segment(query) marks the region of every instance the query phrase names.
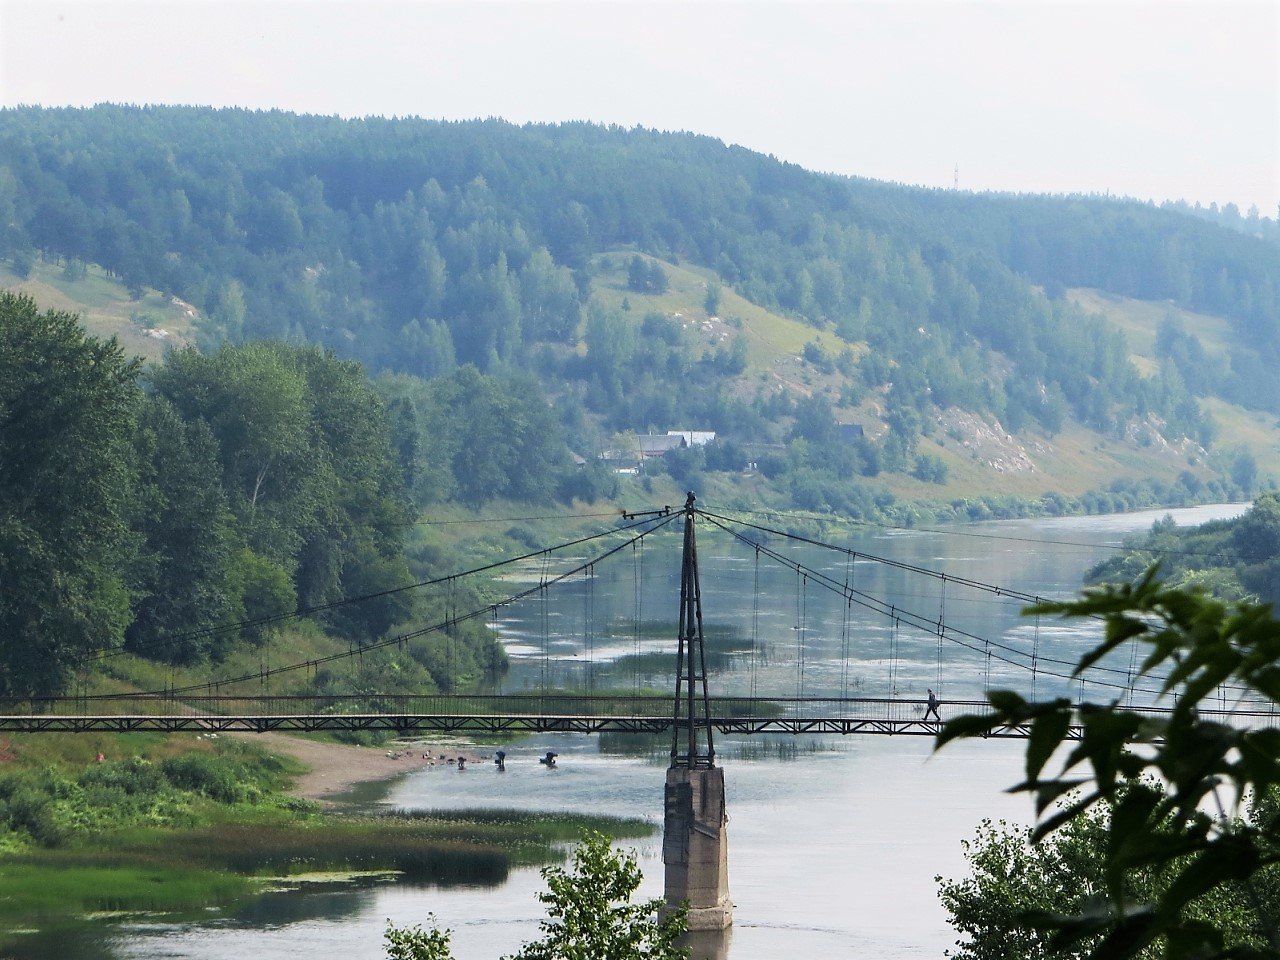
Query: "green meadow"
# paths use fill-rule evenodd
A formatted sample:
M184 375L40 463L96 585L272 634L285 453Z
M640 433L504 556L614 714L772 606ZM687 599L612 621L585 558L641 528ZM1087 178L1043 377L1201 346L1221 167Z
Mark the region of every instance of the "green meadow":
M108 745L120 759L87 762L75 737L19 739L16 758L0 771L0 947L26 931L50 928L102 913L186 913L220 907L321 874L330 880L376 872L434 884L497 884L514 868L563 860L565 846L592 829L618 838L646 836L654 828L644 820L502 810L398 811L379 816L333 814L287 793L291 777L302 771L299 765L237 740L201 741L194 747L173 737L124 737Z

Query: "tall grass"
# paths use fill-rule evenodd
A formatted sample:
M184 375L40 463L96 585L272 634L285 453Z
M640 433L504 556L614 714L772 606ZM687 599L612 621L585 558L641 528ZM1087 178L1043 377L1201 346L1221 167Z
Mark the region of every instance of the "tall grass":
M261 808L228 815L223 821L183 830L140 826L83 838L56 848L11 857L0 864L0 929L51 917L67 917L97 911L178 911L226 903L264 888L263 880L319 872L396 871L407 881L438 885L503 883L512 867L544 864L563 859L566 842L578 839L590 828L621 838L651 834L653 826L642 820L570 814L531 813L511 810L414 811L373 818L301 817L280 808Z
M227 903L254 890L257 885L249 879L225 873L191 870L179 871L135 865L98 867L85 865L73 870L57 865L20 860L7 862L0 867L0 919L10 924L50 917L60 917L104 911L180 911Z

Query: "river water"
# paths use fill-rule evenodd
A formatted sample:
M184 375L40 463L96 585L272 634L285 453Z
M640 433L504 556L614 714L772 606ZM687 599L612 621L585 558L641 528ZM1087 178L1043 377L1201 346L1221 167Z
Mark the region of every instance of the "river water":
M720 738L716 748L726 776L729 806L730 882L736 921L726 938L699 944L705 955L732 960L768 960L783 956L885 960L942 957L955 938L937 901L935 876L960 877L966 872L961 844L984 818L1025 823L1030 801L1002 792L1021 777L1021 742L963 742L933 755L929 737L854 736L845 738ZM820 576L786 569L708 525L699 524L699 555L712 693L923 697L930 686L946 701L978 697L989 684L1046 694L1080 689L1054 676L1093 640L1090 627L1020 617L1021 602L876 563L768 536L765 543L818 572L892 604L898 618L850 604L820 586ZM452 930L458 960L496 960L538 933L540 876L534 869L518 869L496 887L425 887L391 883L270 895L232 914L195 922L123 922L85 931L63 946L69 960L180 958L187 960L278 960L305 956L376 960L387 919L401 925L424 922L429 912ZM516 692L555 686L662 689L670 684L680 547L675 525L595 570L503 612L495 622L513 660L505 688ZM660 818L666 747L639 750L593 737L541 736L509 744L506 772L478 763L462 774L448 767L423 770L395 784L382 804L408 808L508 807ZM1005 522L923 531L868 529L841 543L855 551L1047 598L1072 596L1088 566L1108 555L1125 534L1142 531L1166 511ZM648 896L661 895L661 862L658 837L636 842ZM1236 515L1245 507L1222 505L1170 511L1181 525ZM909 626L912 617L947 623L948 637ZM549 770L534 759L548 748L560 752L559 767ZM523 572L534 582L560 569L536 567ZM1111 692L1098 685L1084 690L1091 699Z

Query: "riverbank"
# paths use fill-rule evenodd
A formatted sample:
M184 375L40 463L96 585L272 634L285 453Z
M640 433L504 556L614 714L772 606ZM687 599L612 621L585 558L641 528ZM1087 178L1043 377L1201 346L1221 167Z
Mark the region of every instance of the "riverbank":
M394 876L443 888L460 884L500 885L513 868L554 862L588 829L620 838L647 836L653 825L641 819L492 810L417 811L376 814L347 802L338 813L326 808L343 792L462 756L477 764L486 760L479 752L448 746L361 747L279 734L224 736L105 735L95 739L88 759L85 742L71 734L14 737L9 760L0 763L0 956L26 956L19 946L109 917L139 913L207 916L210 909L231 909L319 876L336 883L345 877Z
M328 804L338 795L347 793L361 785L390 780L433 765L445 764L462 756L468 763L487 762L489 757L476 750L452 744L442 745L423 742L392 746L358 746L273 732L234 735L235 739L288 758L303 766L305 770L295 775L287 791L297 798Z

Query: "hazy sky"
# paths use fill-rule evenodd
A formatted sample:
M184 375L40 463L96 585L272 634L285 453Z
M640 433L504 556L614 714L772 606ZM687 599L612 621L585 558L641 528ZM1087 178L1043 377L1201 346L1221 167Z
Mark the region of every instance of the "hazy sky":
M0 0L0 104L88 105L100 101L232 105L346 115L382 114L450 118L497 116L520 122L579 119L707 133L815 169L950 187L957 163L961 188L1120 194L1256 205L1273 217L1280 198L1280 2L1055 2L632 3L256 2L76 2Z

